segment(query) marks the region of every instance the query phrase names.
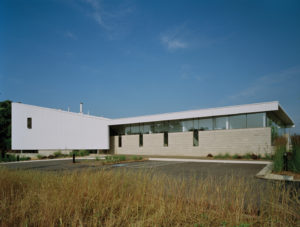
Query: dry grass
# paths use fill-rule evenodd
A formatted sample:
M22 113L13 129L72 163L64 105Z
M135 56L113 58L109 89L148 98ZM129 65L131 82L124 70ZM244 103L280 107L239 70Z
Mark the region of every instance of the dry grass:
M97 172L85 171L69 173L49 173L33 171L23 171L0 169L0 226L7 226L183 226L290 226L299 226L299 193L285 187L281 183L260 187L244 178L229 176L222 181L212 177L204 179L190 178L173 178L152 173L127 171L101 171Z

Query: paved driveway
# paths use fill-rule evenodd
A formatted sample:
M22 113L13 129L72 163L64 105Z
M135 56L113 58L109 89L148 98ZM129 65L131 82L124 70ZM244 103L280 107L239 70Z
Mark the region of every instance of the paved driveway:
M88 169L92 169L96 170L101 169L113 169L120 170L124 169L137 171L138 170L150 170L155 172L162 173L172 176L178 176L187 177L189 176L204 177L209 175L212 176L222 177L226 175L232 175L253 178L266 164L235 164L213 163L199 163L193 162L171 161L149 161L128 163L112 165L108 165L102 166L100 162L88 160L77 160L77 163L73 164L71 160L51 160L49 161L21 162L19 163L9 163L2 166L14 169L32 170L51 171L70 171Z

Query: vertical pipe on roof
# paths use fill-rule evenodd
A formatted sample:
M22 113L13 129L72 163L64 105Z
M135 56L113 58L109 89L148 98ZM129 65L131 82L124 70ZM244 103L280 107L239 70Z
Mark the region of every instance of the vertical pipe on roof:
M83 102L81 102L80 105L80 112L82 115L83 111Z

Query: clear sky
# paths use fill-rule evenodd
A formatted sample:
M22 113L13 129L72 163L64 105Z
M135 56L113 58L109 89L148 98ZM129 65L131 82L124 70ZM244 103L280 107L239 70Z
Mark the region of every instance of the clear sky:
M0 0L0 100L8 99L17 102L67 110L69 106L71 111L79 112L79 102L84 102L84 112L88 111L93 115L115 118L222 106L270 101L279 101L296 123L296 131L300 132L300 1L251 0L223 1L160 1L66 0Z

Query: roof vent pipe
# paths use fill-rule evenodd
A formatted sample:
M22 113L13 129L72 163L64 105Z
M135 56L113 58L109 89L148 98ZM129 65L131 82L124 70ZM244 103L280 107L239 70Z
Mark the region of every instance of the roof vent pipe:
M81 101L80 106L80 112L82 115L83 111L83 103Z

